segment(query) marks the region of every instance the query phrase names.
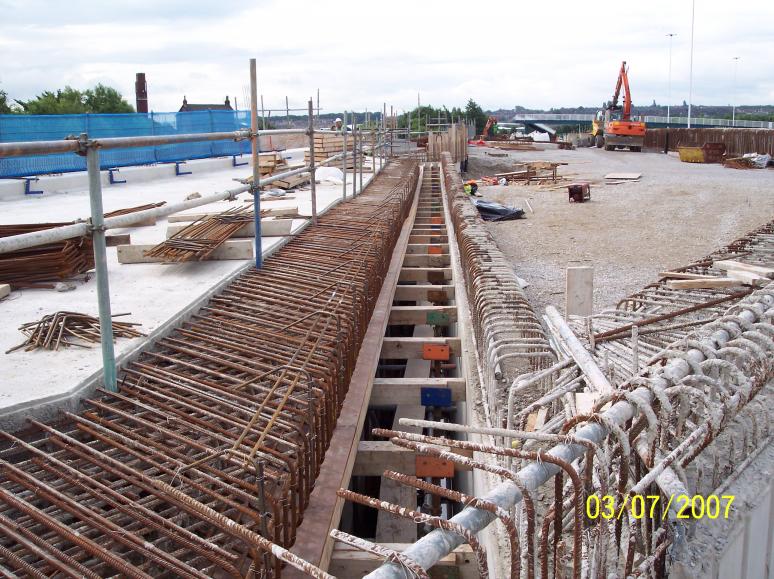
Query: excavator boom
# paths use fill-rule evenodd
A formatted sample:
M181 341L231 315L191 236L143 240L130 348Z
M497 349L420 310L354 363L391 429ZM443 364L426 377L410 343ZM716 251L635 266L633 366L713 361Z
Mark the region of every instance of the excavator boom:
M643 145L646 126L644 122L631 120L632 101L628 78L628 72L626 66L626 61L623 61L618 76L612 100L598 115L598 119L594 124L593 135L596 139L597 146L604 146L608 151L620 147L627 147L633 151L640 151ZM615 111L621 111L620 119L612 118ZM623 106L619 106L618 102L621 94L623 88ZM604 128L602 133L600 120L603 115L605 120Z

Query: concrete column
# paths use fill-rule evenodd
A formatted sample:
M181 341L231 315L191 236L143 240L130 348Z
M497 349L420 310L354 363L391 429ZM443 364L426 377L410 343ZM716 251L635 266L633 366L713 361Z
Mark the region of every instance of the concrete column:
M571 315L582 316L588 316L592 314L593 308L593 267L572 265L567 267L566 272L566 288L565 319Z

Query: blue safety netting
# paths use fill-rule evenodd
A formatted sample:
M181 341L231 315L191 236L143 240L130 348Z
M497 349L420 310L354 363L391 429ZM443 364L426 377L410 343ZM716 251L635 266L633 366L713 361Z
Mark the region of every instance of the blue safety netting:
M210 110L202 111L167 113L48 115L0 115L0 142L59 140L71 135L86 133L92 138L182 134L233 131L250 127L249 111ZM172 162L203 158L236 155L250 152L250 141L215 141L199 143L190 143L100 151L101 168L106 169L125 166ZM30 176L86 170L85 157L70 153L4 158L0 158L0 178Z

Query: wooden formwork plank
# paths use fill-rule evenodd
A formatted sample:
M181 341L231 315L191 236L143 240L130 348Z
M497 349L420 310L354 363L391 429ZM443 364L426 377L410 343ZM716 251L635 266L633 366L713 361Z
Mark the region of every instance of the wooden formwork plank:
M423 388L446 388L451 390L451 398L452 402L462 401L466 399L466 387L465 380L461 378L378 378L374 382L371 398L371 406L388 406L406 404L419 404L421 400L421 392Z
M397 287L394 299L398 301L448 301L454 299L455 294L453 285L400 285Z
M456 306L394 306L390 312L389 325L418 325L423 324L428 325L447 326L457 321L457 310Z
M443 282L452 279L452 269L448 267L422 267L407 268L405 267L400 270L399 281L429 282L434 283Z

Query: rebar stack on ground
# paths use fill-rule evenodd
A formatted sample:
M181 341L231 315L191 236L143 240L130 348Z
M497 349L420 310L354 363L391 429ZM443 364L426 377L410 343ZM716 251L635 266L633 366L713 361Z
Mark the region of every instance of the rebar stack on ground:
M193 222L166 240L144 253L148 256L160 257L169 262L179 262L205 259L224 243L243 226L254 221L254 212L249 208L242 207L230 209L213 216L206 216ZM268 212L261 212L262 216Z
M75 312L62 311L44 316L41 320L24 324L18 328L24 334L29 337L21 344L7 351L8 353L22 348L26 351L41 349L57 350L61 347L75 346L84 347L100 342L100 325L97 317ZM140 324L126 322L112 322L114 338L124 337L131 338L145 336L134 328ZM114 314L113 317L117 317L131 314Z
M508 392L517 382L526 382L537 372L551 366L557 358L550 346L540 322L519 284L512 266L494 242L478 212L464 192L460 176L450 155L442 152L441 157L446 193L466 284L483 382L482 386L485 405L492 425L505 425ZM548 382L550 375L521 388L530 402L543 394L543 388Z
M346 392L351 372L395 244L415 190L419 167L411 161L397 161L387 166L359 197L332 209L264 262L264 268L243 273L181 327L162 339L125 368L118 393L98 391L81 413L65 413L57 427L31 420L33 439L3 433L7 446L0 454L0 554L5 566L36 577L62 573L81 576L279 577L281 565L292 565L315 577L330 577L284 550L293 542Z
M47 282L65 280L94 268L94 260L91 236L81 236L75 238L12 252L0 254L0 283L10 284L14 288L27 288L31 287L54 288L53 284ZM17 224L0 226L0 237L4 237L44 230L62 226L69 223L46 223L42 224Z

